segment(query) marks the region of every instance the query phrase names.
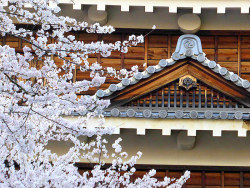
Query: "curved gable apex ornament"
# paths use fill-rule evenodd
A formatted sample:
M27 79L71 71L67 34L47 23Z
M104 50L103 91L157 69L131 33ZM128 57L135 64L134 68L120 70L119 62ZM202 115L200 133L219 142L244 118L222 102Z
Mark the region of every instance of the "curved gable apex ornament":
M206 58L205 53L203 53L201 42L200 38L198 36L191 34L184 34L179 37L175 51L169 59L161 59L157 65L148 67L145 71L136 73L137 74L130 78L123 79L120 83L114 84L109 88L105 90L98 90L95 95L97 98L101 98L109 96L113 93L117 91L121 90L140 81L140 80L145 79L158 72L171 66L181 59L185 59L185 58L189 57L200 62L204 66L210 69L214 72L221 75L223 78L232 82L236 85L240 87L245 89L246 91L250 92L250 81L243 79L233 72L227 70L226 68L222 67L214 61L212 61ZM113 86L115 85L118 87Z
M173 59L177 61L177 60L186 58L187 57L197 56L197 60L202 63L205 59L205 55L203 53L201 42L200 38L198 36L191 34L185 34L179 37L175 51L172 56Z

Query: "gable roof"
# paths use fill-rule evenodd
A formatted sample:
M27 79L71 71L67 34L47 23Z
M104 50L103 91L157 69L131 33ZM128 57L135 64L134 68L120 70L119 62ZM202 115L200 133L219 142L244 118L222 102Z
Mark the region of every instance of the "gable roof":
M95 95L99 98L108 97L112 98L112 94L117 91L123 91L130 86L140 82L140 83L147 78L152 78L157 76L155 75L161 76L162 73L174 71L176 67L183 69L184 65L183 60L190 60L192 67L189 67L189 74L190 72L196 77L202 79L202 81L210 85L215 84L207 79L212 78L212 81L218 79L226 85L228 86L227 94L237 98L240 102L245 103L250 108L250 102L244 98L249 99L250 95L250 81L243 79L236 74L232 72L221 66L214 61L209 60L206 56L202 49L201 41L199 37L195 35L190 34L186 34L179 37L175 51L169 59L164 59L160 60L158 64L154 66L149 66L145 71L136 73L132 78L127 78L123 79L120 83L116 84L111 84L108 89L104 90L98 90ZM216 73L216 78L210 74L212 72ZM208 75L206 72L207 68L209 68L210 72ZM234 95L233 93L236 89L240 90ZM217 82L216 83L220 84L220 89L225 86ZM202 69L203 70L201 75L197 74L197 70L200 74ZM199 70L196 68L199 67ZM192 61L195 60L195 62Z

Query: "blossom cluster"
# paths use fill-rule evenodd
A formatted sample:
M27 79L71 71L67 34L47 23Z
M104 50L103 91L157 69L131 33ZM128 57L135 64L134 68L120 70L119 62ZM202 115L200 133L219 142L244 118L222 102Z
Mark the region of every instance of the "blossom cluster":
M122 150L119 139L112 145L114 152L110 155L106 147L108 143L103 136L114 133L112 127L103 128L104 118L100 112L110 104L110 100L102 100L94 96L78 95L94 87L100 87L105 81L107 75L120 78L131 76L138 71L138 67L133 67L130 71L123 69L118 71L111 67L105 69L97 62L91 64L87 61L89 54L99 54L104 57L110 56L113 51L127 52L128 48L144 42L144 37L132 35L125 42L118 41L113 44L100 41L88 43L76 40L75 36L68 32L83 31L88 33L109 34L115 31L112 26L101 26L97 24L90 25L85 22L79 22L71 18L57 15L60 10L57 0L0 0L0 33L2 37L11 36L30 44L30 46L24 46L21 52L7 45L0 45L0 171L0 187L114 187L124 186L129 187L138 187L181 186L189 177L188 171L181 179L176 181L166 178L160 183L153 177L156 172L152 170L142 178L139 178L133 182L130 177L136 172L134 165L141 156L140 152L135 156L128 158L128 154ZM58 155L46 148L50 141L70 142L72 145L65 155ZM95 164L90 172L84 172L81 176L74 164L83 158ZM75 69L90 73L89 80L74 80ZM103 169L104 160L110 157L114 160L108 169ZM78 114L77 121L71 121L64 117ZM89 126L89 122L94 118L99 118L99 123ZM80 141L82 136L93 138L91 142ZM60 67L55 61L55 57L63 62ZM24 8L28 3L32 8ZM17 26L13 20L21 24ZM34 28L27 27L27 23ZM48 39L53 38L53 43Z

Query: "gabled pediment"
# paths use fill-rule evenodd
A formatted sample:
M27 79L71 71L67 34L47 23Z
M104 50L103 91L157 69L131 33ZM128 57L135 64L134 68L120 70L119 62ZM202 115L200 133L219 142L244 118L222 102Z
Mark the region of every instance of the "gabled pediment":
M182 35L178 40L177 46L175 51L170 59L166 59L160 60L158 65L154 66L150 66L143 72L139 72L131 78L122 80L120 84L111 84L107 90L98 90L96 96L100 98L107 98L111 99L111 108L119 107L120 108L125 108L124 105L133 104L133 102L153 93L165 87L169 87L171 84L175 83L176 92L182 90L178 84L180 79L188 75L197 80L197 86L200 87L206 86L207 89L203 91L199 91L199 88L193 89L192 90L196 95L198 91L198 99L191 99L196 101L194 105L188 105L189 113L198 109L202 111L201 108L203 108L203 117L208 108L223 114L224 110L229 110L234 111L237 110L237 114L240 114L239 117L244 118L249 119L249 114L248 109L250 106L250 82L241 78L236 74L227 70L226 68L222 67L217 63L206 58L205 54L203 53L200 38L194 35ZM174 117L176 117L176 112L183 113L184 106L178 106L176 101L180 99L175 98L174 106L171 106L171 101L165 108L171 109L174 113ZM212 96L209 97L217 99L210 101L212 103L216 103L216 105L209 106L208 94ZM200 101L199 97L202 98L207 97L206 102L207 106L202 104L206 101L204 101L199 104L196 100ZM195 111L193 113L197 119L199 117ZM234 117L238 117L233 111L232 113ZM177 98L177 93L175 95L173 91L169 95L174 94ZM145 108L145 106L139 106L139 108ZM158 109L158 116L160 115L159 110L163 109ZM186 105L184 101L182 101L183 105ZM230 116L226 115L227 119ZM202 92L208 92L205 94ZM236 109L241 109L240 111Z
M163 86L176 80L186 75L190 75L223 94L224 94L237 101L249 107L250 105L250 101L249 99L250 93L244 89L225 79L219 75L208 69L197 62L191 61L182 60L167 69L165 69L153 75L152 76L124 89L117 92L110 96L112 102L122 104L144 95L162 87Z
M225 109L240 108L247 108L247 106L233 99L212 87L209 86L202 81L198 80L191 76L188 75L169 83L146 94L131 100L129 100L123 104L116 105L120 107L125 107L129 108L134 107L140 108L141 107L155 107L164 109L169 108L167 109L174 108L183 108L204 109L221 108ZM184 77L184 81L191 81L188 83L183 83L191 87L186 88L180 80Z

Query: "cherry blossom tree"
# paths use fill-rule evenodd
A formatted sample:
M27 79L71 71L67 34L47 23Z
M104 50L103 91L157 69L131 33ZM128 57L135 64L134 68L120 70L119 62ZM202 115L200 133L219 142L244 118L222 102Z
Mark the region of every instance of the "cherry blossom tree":
M111 127L101 127L106 122L100 111L109 106L109 100L101 100L94 96L83 95L79 97L78 93L84 92L93 87L98 87L105 83L106 76L113 76L119 79L129 77L139 70L135 67L129 71L123 69L118 71L111 67L104 69L98 62L90 64L88 60L88 55L98 53L107 58L114 51L127 52L129 47L144 42L144 36L131 35L127 41L118 41L113 44L108 44L101 41L88 43L76 40L74 35L70 35L69 32L82 31L93 33L109 34L115 31L112 26L101 26L97 24L90 25L85 22L79 22L74 19L56 15L60 10L57 1L41 0L0 0L0 35L4 37L9 36L17 38L28 43L31 47L25 46L19 51L7 45L0 45L0 182L0 187L121 187L157 187L162 186L181 187L189 177L189 172L185 173L180 179L176 180L165 177L163 182L153 178L157 171L153 170L132 182L130 178L136 170L133 166L143 153L139 152L135 156L129 157L127 153L122 150L120 138L112 144L114 151L108 151L106 147L108 143L103 136L110 134L115 130ZM45 148L49 141L66 141L72 143L72 147L63 155L59 155ZM75 163L81 160L85 159L94 164L93 169L89 172L79 173ZM78 66L82 72L90 72L90 80L72 81L73 72ZM64 117L75 113L79 115L77 121L73 122ZM78 138L82 136L96 138L90 142L83 142ZM87 123L94 118L99 118L98 125L91 126ZM54 60L55 56L63 61L63 67L58 67ZM103 168L106 158L111 158L112 162L108 168ZM41 67L32 66L32 61L40 61ZM50 37L54 39L53 43L49 42ZM28 4L31 8L24 8Z

